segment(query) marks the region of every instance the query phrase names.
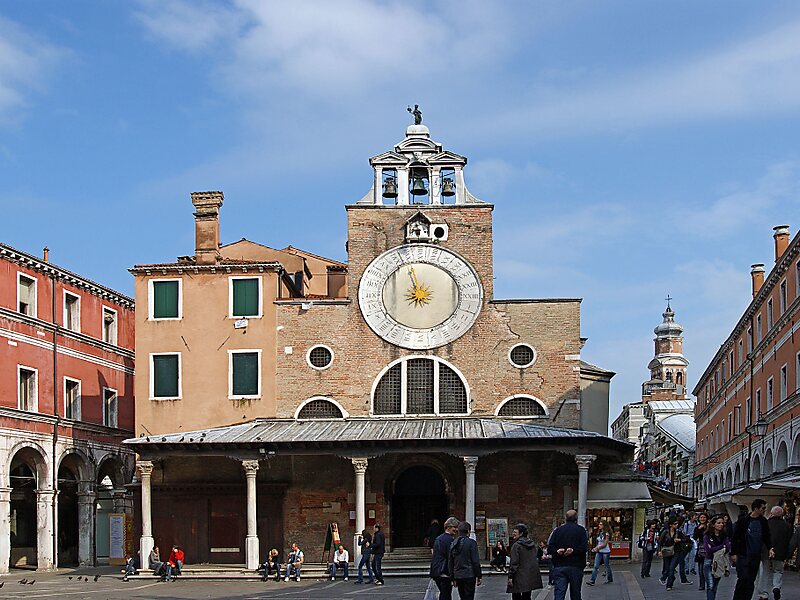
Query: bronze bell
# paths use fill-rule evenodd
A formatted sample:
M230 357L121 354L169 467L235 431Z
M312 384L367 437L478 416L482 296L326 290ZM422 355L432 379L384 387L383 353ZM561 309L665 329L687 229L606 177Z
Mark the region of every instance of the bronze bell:
M412 183L411 194L416 196L427 195L428 191L425 186L424 179L420 177L414 177Z
M453 180L448 178L444 178L442 184L442 188L441 195L447 197L451 197L455 195L455 186Z
M398 195L396 181L393 177L390 177L385 180L383 188L383 197L390 198L397 198Z

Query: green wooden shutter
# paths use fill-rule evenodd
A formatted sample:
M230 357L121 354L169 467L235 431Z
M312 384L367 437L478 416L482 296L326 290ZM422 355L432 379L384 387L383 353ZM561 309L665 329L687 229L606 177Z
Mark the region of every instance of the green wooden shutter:
M179 396L178 385L178 369L179 355L158 355L153 357L153 365L154 397L175 398Z
M178 287L179 283L176 281L153 281L153 318L176 318L179 316L178 305Z
M233 316L238 316L242 317L251 316L258 316L259 312L259 292L258 279L233 279Z
M237 396L254 396L258 395L258 353L234 353L232 356L233 376L232 395Z

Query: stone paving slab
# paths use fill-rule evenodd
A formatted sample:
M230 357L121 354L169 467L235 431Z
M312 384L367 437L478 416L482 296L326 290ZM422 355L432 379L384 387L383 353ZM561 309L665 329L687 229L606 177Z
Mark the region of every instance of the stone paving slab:
M117 569L106 568L94 570L63 571L45 574L26 571L15 571L0 578L0 598L35 600L63 599L68 600L139 600L162 599L199 600L204 599L257 600L268 599L299 600L422 600L428 583L427 578L397 578L388 580L385 586L356 585L352 582L308 580L299 582L203 581L180 580L174 583L163 583L141 580L124 583L115 576ZM582 586L583 600L705 600L705 593L698 591L697 577L692 575L693 585L676 585L674 590L669 592L659 584L657 577L643 580L639 577L639 564L625 565L615 564L614 583L606 584L601 576L594 587ZM505 592L505 579L501 577L486 578L476 596L476 600L511 600ZM800 600L800 575L795 572L786 572L783 597L786 600ZM729 578L723 579L717 596L718 600L730 600L735 583L735 573ZM533 600L553 600L553 590L545 588L533 594ZM19 585L21 579L35 579L34 585ZM98 581L94 581L94 574L100 574Z

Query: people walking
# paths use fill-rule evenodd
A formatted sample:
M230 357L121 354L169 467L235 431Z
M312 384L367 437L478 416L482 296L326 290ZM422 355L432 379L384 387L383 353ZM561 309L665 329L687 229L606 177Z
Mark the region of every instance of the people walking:
M433 519L425 535L424 540L425 545L432 550L435 541L438 537L444 530L438 519Z
M763 517L766 507L766 502L762 499L756 499L751 504L751 512L743 514L737 521L731 541L731 557L735 562L737 574L737 581L732 600L751 600L759 570L763 551L771 554L771 537L767 519Z
M784 571L784 562L789 558L788 553L789 546L792 535L792 530L789 524L784 520L784 509L780 506L774 506L771 510L768 525L771 541L772 557L762 551L762 557L757 589L759 599L769 599L771 590L774 600L780 600L781 596Z
M639 542L639 546L642 550L642 555L641 578L647 578L651 577L651 570L652 560L658 548L657 544L658 534L656 521L648 522L647 526L640 536Z
M702 576L705 558L704 543L704 538L708 531L708 515L705 513L701 513L698 518L698 524L694 532L693 537L697 550L695 557L696 562L698 565L698 571L701 575L699 578L699 590L705 590L706 578Z
M606 530L606 525L601 520L598 524L598 533L596 537L596 545L592 550L595 554L594 565L590 580L586 583L591 586L595 585L596 580L600 565L604 565L606 574L606 583L613 583L613 573L610 564L610 557L611 551L609 534Z
M662 558L662 571L659 581L662 585L666 585L669 574L671 564L675 555L675 542L676 522L668 522L661 532L658 539L659 553Z
M451 600L452 594L452 582L448 570L448 564L450 548L454 541L458 531L459 520L451 516L444 522L444 532L438 536L434 543L429 576L435 583L439 591L439 600Z
M582 573L586 563L586 555L588 548L588 537L586 529L577 523L577 512L573 510L568 510L565 515L566 522L552 532L548 544L548 554L552 557L554 589L554 600L565 600L567 590L569 587L571 600L581 600Z
M376 585L384 585L384 580L382 570L382 562L385 552L385 535L380 524L375 524L373 528L374 531L372 545L372 568Z
M353 583L358 584L363 584L363 569L365 565L368 576L368 583L371 584L374 582L371 564L371 556L372 536L365 528L359 537L359 545L361 556L357 570L357 580Z
M512 600L530 600L532 590L543 589L543 584L537 555L538 551L537 545L529 538L528 526L523 523L518 523L511 532L514 542L511 548L508 583L507 589L511 588Z
M682 528L684 533L687 535L691 543L691 547L685 561L685 570L693 574L697 574L696 567L696 556L698 545L697 541L694 538L694 533L698 524L698 517L696 513L691 513L688 518L684 523Z
M717 516L712 519L707 531L703 538L703 553L704 557L703 569L701 574L705 580L706 600L715 600L719 583L722 577L730 574L730 556L731 542L728 536L725 521L721 516Z
M477 542L470 538L471 524L463 520L457 527L458 538L451 545L448 557L448 572L452 582L452 587L457 587L460 600L474 600L477 586L481 585L482 579L482 573Z
M674 531L674 554L669 566L667 580L665 585L667 590L671 590L674 584L677 569L680 576L680 584L689 585L694 582L687 579L685 564L685 560L691 546L691 541L681 528L680 523L676 523Z

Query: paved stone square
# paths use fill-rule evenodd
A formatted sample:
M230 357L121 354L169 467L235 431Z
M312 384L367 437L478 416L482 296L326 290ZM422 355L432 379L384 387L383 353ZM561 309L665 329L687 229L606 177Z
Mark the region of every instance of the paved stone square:
M193 600L210 599L255 600L278 598L290 600L325 600L354 598L413 600L422 600L429 580L422 578L389 578L385 586L354 585L353 582L308 580L288 583L241 581L220 581L180 580L171 584L146 580L123 582L109 568L95 571L80 571L82 577L87 576L90 581L78 580L76 571L66 571L50 574L40 574L24 571L16 571L1 578L0 598L17 599L60 598L79 600L115 600L178 599ZM696 575L692 585L677 584L672 592L666 591L656 577L642 581L638 576L639 565L629 565L616 565L614 582L607 585L601 577L595 587L583 586L583 600L705 600L705 593L698 591ZM485 579L476 596L477 600L498 600L511 598L505 592L505 579L501 576L490 576ZM783 597L787 600L800 599L800 575L795 572L786 572ZM735 583L735 575L723 580L717 596L718 600L730 600ZM553 592L550 588L533 594L533 600L553 600ZM21 585L17 582L22 578L35 580L34 585ZM92 576L97 573L104 573L95 583Z

